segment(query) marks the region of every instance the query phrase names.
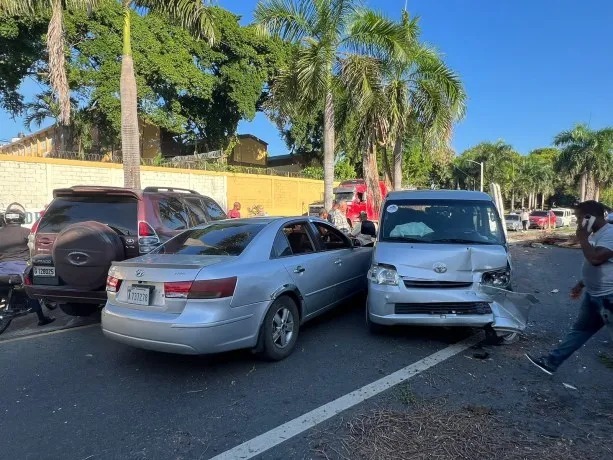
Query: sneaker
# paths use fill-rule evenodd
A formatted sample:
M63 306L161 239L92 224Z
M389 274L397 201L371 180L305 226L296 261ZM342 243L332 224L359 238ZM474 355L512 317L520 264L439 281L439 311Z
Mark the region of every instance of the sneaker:
M55 318L49 317L44 318L46 319L41 320L38 322L38 326L44 326L49 324L55 321Z
M547 358L545 357L536 358L526 353L525 355L531 363L547 374L552 376L557 369L549 363Z

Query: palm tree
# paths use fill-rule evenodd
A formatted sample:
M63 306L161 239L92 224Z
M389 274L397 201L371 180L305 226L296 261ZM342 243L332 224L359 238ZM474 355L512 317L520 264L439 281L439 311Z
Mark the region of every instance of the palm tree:
M431 150L446 148L450 139L454 122L462 118L465 111L466 94L458 76L444 64L437 52L419 42L418 18L410 19L406 9L402 14L401 26L410 51L404 58L391 63L389 70L388 113L391 134L390 141L393 149L394 167L393 181L394 189L400 190L402 180L402 161L403 157L402 146L404 134L412 129L418 131L424 142Z
M64 11L93 10L102 0L0 0L0 15L19 16L37 16L51 13L47 34L48 67L49 71L49 82L58 106L57 121L60 127L60 133L61 151L65 140L65 128L70 125L71 117L71 110L70 89L67 76L66 67L65 51L66 46L64 32Z
M335 78L338 74L341 59L352 53L374 55L392 55L400 56L406 52L402 31L397 24L371 11L359 8L360 0L260 0L254 14L261 31L277 36L297 45L298 49L291 70L284 71L273 86L287 86L287 90L277 89L277 94L284 93L295 101L302 111L312 111L314 107L323 106L324 118L324 201L327 208L331 207L334 177L335 139Z
M580 200L594 199L599 193L602 180L611 176L613 168L612 164L613 146L613 127L600 130L593 130L583 124L578 124L570 130L562 132L555 137L554 144L561 148L556 168L561 172L574 179L579 178L580 186Z
M137 89L131 43L131 16L136 13L131 9L134 7L164 14L173 21L194 32L199 36L213 43L217 38L214 23L214 14L211 8L204 5L202 0L121 0L124 11L123 49L120 83L122 152L124 168L124 187L140 190L140 141L138 119L138 110Z

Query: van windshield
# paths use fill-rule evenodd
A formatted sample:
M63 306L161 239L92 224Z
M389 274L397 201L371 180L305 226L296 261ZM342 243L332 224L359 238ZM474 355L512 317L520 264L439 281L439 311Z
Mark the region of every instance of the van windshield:
M487 201L449 200L396 200L386 202L382 217L380 241L397 242L447 244L483 244L500 245L505 244L505 238L500 219L497 211L492 203Z
M338 192L336 193L335 194L335 199L337 203L340 203L341 201L352 202L354 198L354 192Z

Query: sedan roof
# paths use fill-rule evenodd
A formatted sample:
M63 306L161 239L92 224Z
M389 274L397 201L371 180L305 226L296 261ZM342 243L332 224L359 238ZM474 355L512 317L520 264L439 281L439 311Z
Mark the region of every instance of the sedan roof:
M407 190L405 191L398 191L390 192L387 196L387 200L460 200L483 201L492 201L491 196L483 192L460 190Z

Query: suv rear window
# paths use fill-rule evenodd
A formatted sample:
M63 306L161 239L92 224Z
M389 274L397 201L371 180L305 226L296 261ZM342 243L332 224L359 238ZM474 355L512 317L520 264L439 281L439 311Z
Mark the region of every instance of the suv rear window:
M90 221L97 221L108 225L122 235L133 236L137 234L137 214L138 204L136 200L123 197L93 196L85 197L63 197L54 199L41 219L38 231L42 233L58 233L70 225Z

